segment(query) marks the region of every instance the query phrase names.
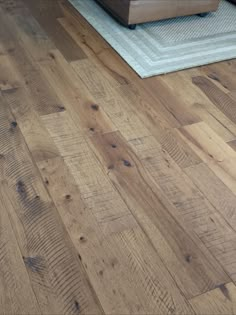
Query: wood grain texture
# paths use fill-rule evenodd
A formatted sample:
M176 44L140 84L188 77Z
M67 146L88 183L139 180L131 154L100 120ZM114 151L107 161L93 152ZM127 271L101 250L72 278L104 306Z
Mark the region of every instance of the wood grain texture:
M236 197L228 187L224 185L224 184L204 163L199 165L190 167L185 170L188 175L192 178L192 180L211 203L219 212L232 227L234 227L236 223L235 210L236 201Z
M171 206L166 198L161 193L159 189L153 184L151 179L145 171L137 158L123 141L118 133L108 133L102 136L98 135L91 138L95 151L105 168L109 170L108 174L111 178L114 184L129 206L132 212L146 233L152 241L153 245L161 256L170 271L173 270L173 260L176 267L172 275L186 296L197 295L197 292L208 290L208 286L215 286L217 281L221 282L224 277L224 273L222 273L222 278L217 280L214 275L214 270L212 276L204 271L206 265L205 254L201 253L204 248L197 248L195 239L190 237L172 216L172 211ZM195 283L193 284L190 280L194 272ZM116 149L112 148L111 144L116 144ZM208 263L212 260L209 255ZM206 280L207 273L210 278ZM161 239L158 240L158 234ZM178 242L181 238L181 243Z
M100 181L106 179L100 170L95 159L90 166L92 172L88 174L93 178L81 177L82 172L87 169L80 156L66 159L66 164L61 160L52 160L39 164L43 176L47 176L52 184L49 189L67 227L84 266L98 295L102 305L106 313L129 313L133 314L154 313L160 313L179 312L184 314L192 313L191 309L180 293L157 254L153 249L145 235L135 222L134 218L122 222L119 218L115 218L111 209L105 209L109 205L118 208L123 201L119 198L117 193L109 182L102 186ZM113 203L107 201L105 186L110 190L109 195L113 198ZM102 209L108 215L102 221L99 213ZM106 206L100 202L105 195ZM78 201L81 206L78 210ZM123 208L127 207L123 203Z
M49 36L58 49L60 50L67 61L72 61L81 59L86 58L86 56L82 49L76 44L70 35L60 24L57 19L62 15L59 3L61 2L57 0L53 1L47 0L34 1L24 0L27 5L35 19L39 22L41 26Z
M129 311L141 313L146 309L147 312L165 312L170 308L179 309L181 297L176 289L175 285L164 268L160 259L154 252L151 244L147 245L148 241L129 209L112 184L101 169L97 160L86 142L81 139L76 152L73 145L65 151L62 140L64 137L66 144L69 137L78 137L79 131L65 112L53 117L56 126L61 126L61 131L60 140L54 139L69 168L70 169L81 192L81 197L87 209L91 211L96 221L92 218L87 218L86 222L82 225L84 231L83 236L86 241L85 248L80 250L82 261L86 261L88 272L92 272L92 264L94 259L94 252L93 247L97 247L97 252L104 257L111 255L111 248L113 248L113 261L117 261L118 270L113 269L111 274L109 269L101 270L97 273L103 278L106 277L120 279L117 283L106 289L100 287L100 299L107 313L109 310L106 299L112 294L111 298L117 300L117 307L112 311L119 312L127 312L122 296L125 295L128 300L136 298L128 294L123 286L126 281L128 266L135 258L134 253L135 248L141 250L143 241L146 245L142 249L146 251L143 255L148 259L149 255L156 255L155 260L167 280L165 286L168 286L172 296L158 306L155 296L159 296L158 290L153 297L149 296L149 285L146 279L143 287L147 288L144 292L141 286L137 286L139 276L141 284L144 280L142 275L136 268L136 274L137 280L133 281L132 276L128 278L129 284L134 292L143 299L137 301ZM53 138L58 134L45 117L44 122L51 134ZM98 287L98 281L97 274L91 274L95 286ZM192 312L188 308L184 301L182 301L183 305L182 312ZM120 245L124 242L128 242L127 249L132 251L127 254L124 247ZM144 267L144 261L140 260L139 264ZM51 177L55 177L55 172L53 168ZM70 205L73 201L73 194L70 193L71 199ZM124 259L128 255L132 261ZM97 244L97 239L101 241L101 245ZM133 238L133 250L130 242ZM56 164L53 160L50 167ZM85 229L89 223L90 228ZM98 262L102 258L97 257ZM54 197L58 199L56 193ZM91 232L95 230L95 235ZM50 170L49 165L46 169ZM113 237L114 233L118 235ZM89 254L90 250L93 254ZM136 265L136 261L132 262ZM157 277L155 281L159 281ZM113 292L117 292L114 296Z
M3 102L1 102L0 121L0 126L1 143L0 147L1 155L1 178L4 182L3 189L4 194L3 197L6 208L11 218L25 265L29 273L32 285L42 312L54 314L54 313L77 314L79 309L83 312L91 314L100 312L99 304L93 294L79 260L62 223L60 221L55 207L51 200L33 163L16 122Z
M236 252L236 221L235 217L236 171L235 75L236 64L234 60L143 80L131 69L109 45L66 0L0 0L0 241L0 313L16 315L47 314L181 314L235 314Z
M182 128L180 131L183 136L185 140L199 156L219 178L232 190L235 195L236 193L236 184L235 186L236 174L235 164L236 158L236 152L215 133L203 122L196 124Z
M22 259L22 255L19 249L18 243L13 231L7 210L7 206L4 201L3 194L4 192L2 188L3 183L1 180L0 203L0 262L1 266L0 277L1 281L0 292L1 299L0 300L0 305L1 313L6 314L41 314L41 312L35 295L32 288L30 280L24 265L24 260Z
M235 123L236 121L236 114L235 110L236 106L236 101L230 97L227 93L218 88L216 84L212 82L213 81L204 77L199 76L197 77L193 77L193 83L199 87L207 96L229 119Z
M227 314L231 315L236 313L235 299L236 289L234 284L232 283L227 283L229 284L224 284L220 286L216 289L212 291L206 293L202 295L191 300L190 302L194 309L196 313L197 314L201 315L210 314L216 314L214 315L223 314Z

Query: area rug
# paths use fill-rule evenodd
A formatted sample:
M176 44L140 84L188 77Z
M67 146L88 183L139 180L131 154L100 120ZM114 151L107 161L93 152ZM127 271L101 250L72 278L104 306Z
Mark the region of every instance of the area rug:
M139 75L143 78L207 64L224 60L232 59L236 57L236 6L228 1L222 0L218 11L210 14L203 18L195 15L193 16L183 17L161 21L142 24L137 26L136 30L131 30L119 24L93 0L69 0L72 4L80 13L120 55Z

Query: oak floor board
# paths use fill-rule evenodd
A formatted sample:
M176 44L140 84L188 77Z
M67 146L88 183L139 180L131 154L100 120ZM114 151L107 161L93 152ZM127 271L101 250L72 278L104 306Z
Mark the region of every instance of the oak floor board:
M53 57L50 61L44 61L40 62L40 69L49 82L54 88L58 96L67 109L71 114L72 119L76 120L76 125L79 120L79 125L83 132L83 133L88 135L96 133L104 133L116 130L118 130L109 117L102 108L99 108L95 98L91 94L83 82L77 75L60 53L56 50L51 52Z
M231 61L225 61L227 62L217 63L210 66L203 67L201 68L201 72L208 76L208 78L212 79L215 83L216 82L227 91L231 92L236 91L236 80L235 78L236 70L232 68L232 66Z
M14 232L16 235L21 252L30 277L31 283L42 313L49 314L78 314L79 309L83 312L91 314L102 312L96 297L90 286L86 275L82 268L75 250L53 203L47 192L36 167L32 160L19 128L5 103L1 99L0 120L0 130L1 140L0 147L1 157L0 172L3 183L3 200L10 217ZM25 313L27 305L25 305Z
M102 75L96 65L92 65L91 71L87 70L86 64L82 61L71 63L75 71L87 87L92 95L98 100L98 102L128 142L129 141L141 137L145 137L154 134L162 145L181 167L185 167L200 163L201 161L197 156L182 140L177 133L173 133L169 126L169 121L163 117L162 113L160 114L154 110L152 106L144 101L132 89L130 92L130 85L128 84L117 88L116 84L113 85L111 80L105 76ZM95 78L96 86L92 85Z
M235 261L236 257L235 248L235 225L231 226L227 221L233 222L230 217L225 214L221 217L215 207L220 206L213 202L214 208L197 187L188 177L184 175L167 153L163 152L156 142L154 138L147 137L142 139L137 139L129 142L139 160L162 191L162 192L172 204L167 207L170 212L183 228L190 233L193 231L205 245L231 278L235 281ZM230 194L231 199L226 201L222 201L224 205L229 201L228 207L231 208L230 212L231 216L235 208L234 197ZM106 155L106 151L99 154ZM227 206L220 211L226 210ZM222 249L227 248L226 252ZM115 163L109 163L114 166ZM115 166L111 171L115 170Z
M2 188L3 183L1 180L0 197L0 264L1 262L0 280L1 284L0 289L0 305L1 313L6 314L23 314L25 313L34 315L35 314L42 314L39 307L36 297L32 288L30 280L26 269L24 263L21 252L20 252L16 237L14 234L7 211L7 206L2 195L4 192ZM27 303L30 299L31 303Z
M201 160L190 147L186 145L179 135L175 132L175 128L170 128L169 119L167 120L163 119L162 112L162 109L160 114L156 113L156 115L152 110L152 106L155 106L157 110L159 107L156 105L152 105L152 103L146 103L146 97L143 95L142 97L135 92L129 90L129 87L124 86L120 90L120 92L123 97L125 102L134 107L138 106L139 109L138 114L141 120L148 129L151 135L153 135L156 139L161 145L164 150L170 155L181 168L201 163ZM138 138L143 137L140 133ZM167 121L167 123L164 122Z
M142 136L147 136L151 134L149 130L138 116L136 110L130 106L130 102L125 99L122 94L117 91L117 85L109 79L110 78L101 74L99 69L93 64L91 64L91 70L90 72L83 60L82 61L71 63L72 67L77 74L88 89L90 93L97 101L98 105L97 110L98 113L101 107L109 117L116 127L124 136L128 140L134 139L141 135ZM95 81L96 87L93 83L95 77Z
M204 249L204 246L198 248L197 242L194 234L192 237L183 229L172 215L172 206L147 174L138 160L128 146L124 144L122 138L119 133L115 132L102 135L96 135L90 138L95 152L105 169L109 169L109 176L128 205L134 215L149 237L157 251L164 261L170 272L174 265L177 269L171 274L186 296L195 295L202 290L208 290L207 287L216 285L215 281L220 283L225 277L223 271L222 275L223 279L216 279L214 273L210 276L209 280L206 281L206 274L204 270L206 266L205 257L207 251L209 255L208 260L209 264L212 258L208 251ZM161 243L156 238L158 234L164 239ZM115 143L116 149L112 148L111 143ZM194 257L192 250L199 253ZM216 274L219 274L219 270L220 266L218 265ZM194 273L194 284L191 279ZM180 244L178 236L182 241ZM189 262L187 258L191 257ZM205 253L201 253L202 249Z
M82 259L86 264L92 280L99 293L99 298L107 312L135 313L150 312L161 312L165 314L169 308L179 309L183 303L182 313L191 313L178 291L152 246L147 240L127 206L101 168L97 159L86 142L80 143L81 150L76 152L73 145L65 151L63 143L64 135L72 137L78 133L77 129L70 117L66 113L56 114L57 126L62 126L59 140L55 140L68 168L73 176L81 194L85 207L84 219L81 223L81 231L78 235L76 229L76 224L68 217L68 225L74 228L68 228L72 235L72 239L78 244L84 244L79 251ZM150 297L148 291L153 280L155 264L146 275L148 279L142 279L143 275L138 265L142 268L147 268L149 254L165 275L166 281L165 285L163 280L156 278L161 290L162 284L170 290L173 302L168 302L169 297L162 303L158 303L156 296L160 296L159 289ZM40 164L40 169L52 184L52 194L58 203L62 197L57 193L61 191L58 180L59 170L55 173L55 167L65 170L65 166L57 166L53 160ZM73 217L78 209L73 202L74 194L78 197L78 192L72 192L76 189L70 184L68 172L64 171L64 185L69 185L64 194L71 195L67 203L71 210ZM51 125L48 118L44 116L44 123L54 139L58 134ZM142 250L143 245L145 261L140 258L137 266L134 250ZM129 265L132 261L136 266L136 277L128 276ZM102 266L109 259L116 262L117 268L111 269L107 265ZM105 290L106 283L104 279L111 279L110 287ZM133 294L127 294L126 286L132 290ZM124 307L127 299L129 308ZM94 255L94 248L96 248L96 261ZM65 209L61 208L64 212L62 216L66 215ZM134 301L131 309L131 304L130 298ZM94 274L93 266L98 271ZM82 235L84 240L78 242ZM130 282L124 286L126 279ZM113 277L118 282L112 282ZM107 302L109 296L112 302ZM148 288L144 293L143 288ZM160 273L154 273L156 277ZM88 211L89 209L91 212L90 217ZM103 263L100 261L103 256ZM139 296L139 303L136 297ZM125 257L129 257L128 262ZM98 276L102 277L100 281ZM57 185L58 189L54 190ZM101 262L101 267L98 267Z
M33 99L23 88L19 88L11 91L12 92L2 92L3 98L10 108L13 114L16 119L22 133L32 156L35 162L52 158L60 156L59 152L52 139L46 129L44 128L42 120L38 114L31 106Z
M213 81L209 79L202 76L197 76L192 78L192 80L195 85L199 87L200 91L201 89L211 101L218 108L234 123L236 122L236 100L235 100L229 95L225 92L218 88L216 84L212 82Z
M31 14L30 10L25 6L21 0L14 1L12 0L12 4L16 3L22 5L13 7L9 14L9 10L3 9L3 13L7 16L8 23L10 24L12 30L14 30L14 36L18 38L22 41L29 51L34 60L38 60L46 58L49 51L56 48L52 41L49 38L35 18Z
M234 230L236 227L236 211L235 213L236 205L236 196L232 192L205 164L200 164L185 169L185 171L192 180L197 186L204 195L215 208L221 213L224 218L228 223Z
M229 145L236 151L236 140L233 140L226 143Z
M206 124L203 122L196 124L182 128L179 130L183 137L183 138L192 148L198 155L208 166L224 183L236 195L236 170L235 166L236 158L236 152Z
M67 61L72 61L81 59L86 58L86 56L82 49L78 46L70 35L60 24L57 19L62 15L59 3L61 1L55 0L56 1L49 0L31 1L27 0L23 0L27 5L35 19L39 22L41 26L49 36L59 50L60 50Z
M98 217L94 210L99 211L100 206L99 202L91 203L91 199L98 200L93 190L87 189L87 195L89 190L91 196L84 198L85 194L81 186L83 183L78 184L79 166L77 172L72 168L70 163L52 159L47 162L40 163L40 168L43 175L47 177L52 184L49 187L50 192L67 226L72 239L77 249L78 247L79 256L86 269L94 288L98 293L99 299L106 313L139 314L160 313L165 314L171 311L176 311L184 314L192 313L191 309L178 291L175 284L165 269L163 264L144 235L139 227L132 224L126 224L123 228L119 227L119 222L109 223L109 216L103 223L96 220ZM81 188L81 196L84 206L79 210L77 205L80 194L78 187ZM84 184L89 183L84 176ZM99 190L99 182L97 185L97 194ZM66 168L66 163L71 171ZM70 174L74 174L73 178ZM104 229L106 223L107 228ZM158 270L162 270L161 274Z
M9 31L9 38L12 44L10 49L6 40L3 40L4 52L4 56L0 56L3 58L9 57L7 61L10 65L8 68L9 72L5 71L0 73L1 79L12 88L17 87L23 87L30 93L33 98L33 105L36 111L40 114L46 114L59 111L62 106L63 106L55 93L52 89L50 85L42 75L38 65L34 61L34 60L30 54L30 51L27 51L21 40L17 36L11 26L10 20L7 15L2 12L0 6L0 11L1 21L4 25L6 33ZM1 63L4 68L4 58ZM3 39L0 37L0 41Z
M189 71L183 72L179 72L171 74L162 78L167 85L172 89L172 93L178 96L180 100L184 100L188 105L191 111L193 112L205 122L222 138L226 141L231 141L235 139L236 135L236 131L235 124L221 111L215 106L211 102L205 93L201 90L192 82L192 78L200 75L201 74L200 70L190 69ZM186 90L191 91L190 93L185 93ZM184 84L185 89L182 88Z
M196 314L203 315L207 314L222 315L226 315L224 314L231 315L236 314L235 297L236 292L236 288L234 284L233 283L229 283L220 286L214 290L208 292L202 295L191 300L190 301L190 302L196 313Z

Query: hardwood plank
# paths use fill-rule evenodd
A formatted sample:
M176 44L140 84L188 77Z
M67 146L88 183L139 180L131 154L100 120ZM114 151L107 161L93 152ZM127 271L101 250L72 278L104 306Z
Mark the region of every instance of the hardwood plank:
M156 78L149 78L145 80L145 85L147 89L154 97L156 99L163 104L166 108L177 120L180 124L181 126L190 124L195 123L200 121L200 118L196 115L190 111L188 106L183 99L181 100L178 99L178 96L172 94L167 84L165 84L164 80L158 77L154 77ZM183 114L184 111L184 116Z
M234 140L236 136L236 131L235 124L218 109L209 99L202 90L199 89L196 85L192 83L192 78L200 75L201 74L200 70L190 69L183 72L179 72L171 74L167 76L163 76L162 78L171 89L173 94L177 96L186 103L187 103L192 112L196 113L198 117L209 125L220 137L226 141ZM183 84L186 87L183 90ZM188 93L185 93L187 89Z
M10 108L15 117L29 149L35 162L60 156L58 150L54 143L50 137L46 129L44 128L43 123L37 112L32 108L33 98L22 88L18 88L3 92L2 95L6 103Z
M202 76L196 76L198 77L193 77L193 83L200 88L215 105L218 108L233 122L235 123L236 121L236 110L235 112L236 105L236 101L233 99L227 94L217 87L217 85L210 80Z
M130 218L131 214L124 202L105 175L101 169L98 162L86 142L81 139L77 146L74 140L72 145L65 150L63 142L67 143L69 138L78 138L79 132L67 113L57 114L53 119L56 123L53 128L49 117L43 117L45 124L58 147L61 154L65 157L65 161L71 171L80 190L82 198L86 207L91 210L97 222L88 216L84 218L85 222L81 222L84 232L82 232L88 244L85 249L79 250L80 254L84 258L89 269L91 274L94 263L94 257L95 253L93 246L100 249L95 252L100 262L102 256L105 262L112 252L113 259L117 260L120 270L104 270L104 275L106 274L106 280L114 278L118 280L116 283L111 282L109 287L105 290L106 282L103 283L104 287L96 289L100 295L99 299L103 301L106 305L105 309L109 313L111 306L114 312L127 312L122 296L129 301L136 298L131 296L126 290L126 280L127 276L133 292L143 298L135 303L131 303L132 308L128 311L142 313L146 308L146 312L161 311L165 313L169 307L179 308L179 302L180 297L176 290L175 286L165 270L163 270L165 277L170 283L164 284L173 295L174 303L169 306L161 303L159 307L154 299L155 295L150 299L148 291L143 292L142 287L137 286L136 277L142 282L140 272L136 273L135 278L129 278L129 263L126 258L125 249L120 244L128 242L127 249L129 252L128 257L133 257L134 253L132 247L136 243L135 248L140 249L144 246L142 244L144 241L146 253L142 256L147 258L151 254L155 262L152 268L157 264L160 269L164 267L152 248L143 235L134 218ZM44 175L49 173L52 178L52 194L60 203L58 192L65 190L64 184L61 189L59 180L61 172L59 170L63 168L60 162L55 172L55 161L51 160L42 164L41 170ZM68 174L65 179L68 186L67 191L71 189L73 193L69 193L72 199L78 195L77 190L70 185L69 176ZM77 214L77 203L75 198L74 208L72 203L70 210ZM94 286L98 286L97 274L94 274L90 276L95 282ZM157 281L161 286L164 285L163 278ZM64 217L68 213L65 209L61 208ZM78 239L78 234L73 234L72 239ZM111 295L109 303L104 299ZM133 245L130 244L131 239L136 240ZM101 232L101 230L106 236L106 242ZM184 302L182 312L187 307ZM98 240L103 246L96 244ZM156 269L155 276L160 273ZM149 287L147 282L143 287ZM119 219L126 218L126 222ZM57 126L60 126L60 134ZM75 233L77 230L75 224ZM117 291L116 295L112 294ZM53 187L59 186L57 189ZM92 242L91 246L88 242ZM96 226L99 225L100 229Z
M115 126L112 122L109 117L97 103L95 98L91 95L84 84L69 65L63 57L58 51L52 51L53 58L49 61L44 61L40 63L40 67L43 73L53 87L55 91L62 101L66 105L67 111L71 113L71 116L77 125L79 121L80 127L86 135L90 135L96 133L103 133L117 130Z
M235 69L232 68L230 60L225 62L217 63L213 64L210 66L203 67L201 68L201 72L205 74L205 75L216 83L217 83L225 89L231 92L236 90L236 80L234 75L231 74L236 74Z
M211 129L222 138L226 142L235 140L236 136L236 131L235 124L219 110L218 109L217 107L202 103L194 103L193 107L193 111L197 113L206 124L208 124Z
M91 65L90 70L87 66L87 62L81 61L71 63L72 67L81 79L95 99L97 100L98 108L102 108L109 117L116 127L122 134L127 140L136 139L139 135L144 136L150 135L150 131L139 118L136 112L130 104L127 100L122 97L121 93L118 93L116 89L117 85L108 78L103 76L95 65L90 62Z
M22 0L23 3L34 12L38 11L37 12L37 14L41 14L39 15L50 17L56 19L54 18L59 18L63 16L63 14L60 3L61 3L61 0L53 0L55 1L47 0L38 0L38 1L33 3L32 1L28 0Z
M76 61L70 63L70 64L77 74L81 79L95 99L99 101L104 99L108 99L112 98L113 92L120 85L106 72L102 71L103 67L99 68L88 59Z
M193 231L205 245L211 253L219 262L233 280L235 280L235 272L236 268L235 261L236 257L235 248L235 230L219 214L211 205L204 196L200 192L190 179L182 173L170 157L157 146L155 139L151 139L147 137L142 139L137 139L130 142L133 149L138 157L138 160L131 164L140 166L140 162L149 173L156 183L161 188L162 194L158 189L158 196L164 194L173 205L168 204L168 210L181 226L192 235ZM127 202L130 202L131 193L126 193L131 189L126 187L124 182L117 184L117 178L113 179L123 194L126 194ZM145 198L152 199L147 197L147 189L143 188L145 195L144 197L140 191L136 192L136 196L142 196L140 201L136 198L135 209L139 209ZM98 144L96 144L96 148L103 159L110 159L109 152L107 154L106 140L102 140L101 147L105 147L105 153L101 152L102 148L97 148ZM151 224L156 221L153 217L148 226L147 233L151 233ZM108 174L115 171L115 166L114 161L108 164L114 166ZM146 215L148 207L147 202L143 205ZM153 185L149 177L146 182ZM119 147L114 139L109 142L114 143ZM151 234L150 239L154 240L154 236ZM140 189L140 182L137 189ZM167 229L175 230L172 227ZM134 185L130 183L132 188Z
M100 168L98 163L91 153L88 145L80 131L76 126L67 112L54 115L49 115L42 117L44 123L59 151L61 155L72 167L72 162L76 169L77 164L81 164L81 176L78 176L78 180L87 183L83 186L80 186L80 190L89 208L94 210L94 215L101 229L105 231L112 231L120 226L121 229L136 226L134 218L133 220L129 210L123 201L111 185L105 175Z
M195 147L194 149L204 162L208 162L214 160L219 163L223 162L226 158L235 158L236 156L234 150L223 141L208 125L203 122L200 123L191 125L192 126L186 126L179 129L182 134L188 136L188 134L191 141L193 142L188 144Z
M17 81L14 80L18 74L12 64L8 56L0 56L0 76L2 84L0 88L3 98L12 111L17 120L17 122L26 141L33 158L36 162L42 160L58 156L59 154L57 149L43 125L41 120L33 105L35 101L35 99L25 87L22 87L22 83L20 75L17 77ZM62 106L58 106L57 111L64 111L66 107Z
M115 124L117 128L128 141L136 138L148 136L154 134L162 145L182 168L202 162L185 144L180 138L176 142L178 134L174 134L171 130L164 127L165 121L150 105L143 102L143 99L138 99L137 94L130 90L130 85L125 85L118 89L116 85L112 86L112 81L102 75L95 65L92 64L91 71L87 71L87 67L85 62L83 61L71 63L77 74L86 85L92 95L93 95L100 101L99 103ZM94 79L96 83L97 87L93 85Z
M204 164L200 164L195 166L184 169L188 175L197 186L200 190L211 203L219 212L234 230L236 226L236 216L235 212L236 202L236 197L228 187L224 185L222 181Z
M210 314L219 315L229 314L230 315L236 314L236 303L235 299L236 293L236 288L233 283L229 283L220 286L214 290L206 293L197 297L192 299L190 302L196 313L200 315Z
M32 161L19 129L8 109L1 100L0 123L0 130L1 138L0 151L2 155L0 171L2 180L4 180L3 191L3 200L11 219L11 223L19 244L22 255L30 277L31 282L42 312L46 314L53 314L58 313L69 314L78 314L79 310L84 313L92 314L101 312L99 304L95 295L88 282L87 278L73 246L53 204Z
M232 140L232 141L227 142L228 145L236 151L236 140Z
M210 254L201 246L194 236L187 234L169 212L172 206L165 198L161 192L153 183L151 179L144 170L141 164L135 156L124 143L118 133L108 133L104 135L98 135L91 137L94 149L105 169L109 169L108 175L126 202L161 257L177 283L186 296L196 295L198 292L207 290L212 286L214 287L218 281L222 282L222 271L212 258ZM205 270L206 266L211 261L212 266L211 270L215 269L211 276ZM116 144L115 149L110 144ZM191 264L187 257L191 257ZM175 268L177 269L173 270L173 260ZM161 242L156 238L162 238ZM205 261L206 256L209 258ZM178 242L181 238L181 243ZM207 280L205 279L210 276Z
M135 93L127 87L123 86L119 91L122 95L125 101L129 107L133 106L138 107L139 110L137 112L140 118L153 136L155 137L162 146L181 168L196 164L201 163L201 159L195 154L193 150L184 143L179 135L170 128L170 124L166 123L162 115L154 113L151 106L152 105L145 102L145 98L140 97L138 91ZM156 109L159 109L159 104L155 104ZM143 136L140 134L135 138L140 138Z
M185 140L188 144L199 156L208 166L224 183L224 184L230 188L235 195L236 193L236 186L235 182L236 176L236 171L235 167L236 155L235 151L228 145L216 134L204 123L199 123L190 126L186 126L180 129L180 132Z
M2 186L3 184L1 180L0 185L0 261L1 265L0 274L0 308L2 314L41 314L37 300L31 286L31 283L28 276L16 238L13 232L12 227L7 212L7 207L3 200L2 193L3 193Z
M54 144L51 140L47 132L43 127L38 114L34 109L34 105L35 99L30 93L22 84L21 76L16 72L9 57L4 55L5 56L0 56L0 79L2 83L0 86L0 91L2 92L2 96L6 103L11 109L14 115L17 119L17 122L20 127L29 148L33 157L36 161L53 157L58 156L58 151ZM57 111L62 111L66 109L62 106L58 106Z
M21 86L20 78L18 77L16 77L14 69L12 69L11 62L8 56L4 55L0 55L0 91L6 91L10 90L12 91L16 89Z
M30 93L33 98L33 104L37 112L41 114L45 114L53 112L57 112L63 106L47 80L43 77L41 72L38 66L34 62L29 53L25 51L23 45L11 28L11 24L9 20L5 14L0 10L1 23L4 25L5 30L8 34L11 43L10 47L7 40L3 42L5 50L5 54L9 57L8 62L8 71L1 72L1 80L6 81L10 84L10 87L15 87L15 83L16 79L19 84L17 86L23 87ZM4 64L4 59L7 57L3 56L5 57L1 62L1 64Z
M53 159L44 162L40 162L39 166L43 176L48 178L50 184L48 188L75 245L78 250L80 259L85 267L93 286L106 313L123 314L151 314L156 313L167 314L173 312L191 315L192 311L180 293L163 264L140 228L129 220L122 227L119 219L111 216L112 208L114 213L120 208L119 204L123 203L123 210L127 208L112 186L101 171L95 158L90 155L89 162L85 162L88 156L83 157L78 156L66 157L66 165L62 159ZM104 221L100 221L102 212L109 214ZM88 176L81 176L85 170L89 172ZM109 189L110 197L108 201L106 193ZM71 168L72 158L74 163ZM87 152L83 150L83 155ZM85 163L90 167L85 167ZM78 162L75 167L76 159Z
M234 228L227 222L227 216L224 220L206 199L203 190L201 194L194 184L194 177L190 181L176 165L167 153L162 151L156 143L155 139L146 137L142 139L136 139L130 143L137 156L145 168L160 187L162 191L175 208L171 213L190 234L193 230L206 246L217 259L232 278L235 279L235 234ZM230 201L233 197L232 196L227 207L231 206ZM221 211L227 208L226 204ZM227 252L222 249L227 247ZM231 208L234 209L234 202ZM214 201L214 205L218 201ZM230 250L230 255L227 254Z
M61 16L61 11L59 16L52 13L55 5L60 11L59 1L54 1L54 2L46 0L42 1L31 1L25 0L27 5L35 19L36 19L49 36L56 46L61 52L67 61L73 61L86 58L86 56L82 49L78 46L71 36L67 33L57 20L57 18ZM42 3L41 11L39 7Z
M31 14L27 8L23 6L22 8L17 8L17 10L14 10L14 15L7 15L8 20L11 26L11 29L14 30L15 34L23 44L26 51L28 51L33 59L37 61L49 58L49 54L51 49L56 49L56 47L53 43L49 38L47 34L41 27L35 18Z

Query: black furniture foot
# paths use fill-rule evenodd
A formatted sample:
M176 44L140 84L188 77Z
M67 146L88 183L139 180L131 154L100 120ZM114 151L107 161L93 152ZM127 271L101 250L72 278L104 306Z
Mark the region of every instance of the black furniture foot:
M134 30L136 29L136 24L132 24L128 25L128 27L129 29Z
M209 13L210 12L206 12L198 14L198 16L202 17L206 17Z

